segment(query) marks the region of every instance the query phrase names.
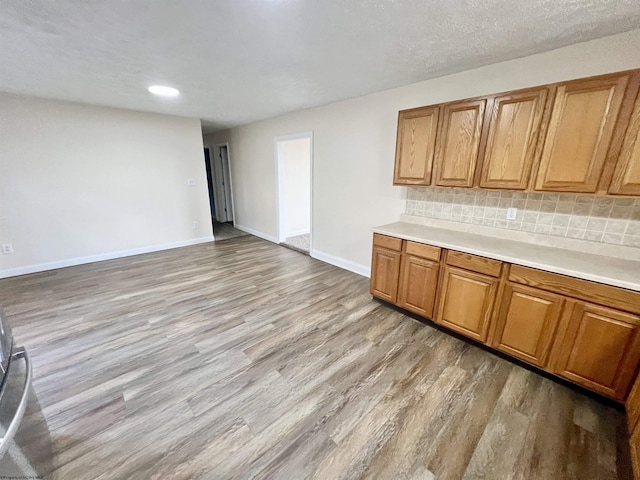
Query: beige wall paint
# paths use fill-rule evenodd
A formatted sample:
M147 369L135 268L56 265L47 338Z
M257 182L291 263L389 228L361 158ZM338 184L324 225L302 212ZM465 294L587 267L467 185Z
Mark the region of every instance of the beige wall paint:
M399 110L570 79L640 67L640 29L630 32L464 72L304 111L284 115L215 134L217 141L229 141L237 223L268 238L276 237L276 185L273 137L305 131L314 131L313 231L315 256L364 274L368 274L371 251L371 227L396 221L405 208L406 188L392 186L397 114Z
M310 208L311 142L310 138L294 139L278 142L280 164L282 168L281 177L282 184L281 189L281 213L284 217L281 221L284 230L283 234L287 237L309 233L310 229Z
M0 94L0 243L13 243L14 255L0 255L0 276L7 276L60 266L211 239L207 184L199 120ZM187 179L196 179L197 186L187 186ZM199 229L192 228L193 221L199 222Z

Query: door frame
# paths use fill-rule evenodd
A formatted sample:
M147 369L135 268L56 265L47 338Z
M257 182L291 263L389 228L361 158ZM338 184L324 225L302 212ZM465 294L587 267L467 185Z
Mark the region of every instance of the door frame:
M306 131L298 133L283 135L274 137L275 180L276 184L275 195L276 193L276 214L277 242L282 243L285 239L284 217L281 213L282 201L284 197L283 188L283 169L278 149L278 143L285 141L303 139L309 139L310 143L310 193L310 223L309 227L310 243L310 252L313 251L313 189L314 167L314 146L313 131Z
M218 174L215 166L215 162L214 158L219 157L219 154L222 147L226 147L227 151L227 165L229 173L229 189L231 204L233 225L235 228L236 222L236 214L233 189L233 179L231 165L231 158L229 142L225 142L221 143L215 143L210 146L213 154L210 158L212 165L211 164L214 184L214 197L216 204L216 212L218 212L222 205L227 203L225 202L220 202L220 197L224 195L224 189L220 188L222 184L219 180ZM219 220L216 214L216 220ZM219 175L223 175L222 171Z

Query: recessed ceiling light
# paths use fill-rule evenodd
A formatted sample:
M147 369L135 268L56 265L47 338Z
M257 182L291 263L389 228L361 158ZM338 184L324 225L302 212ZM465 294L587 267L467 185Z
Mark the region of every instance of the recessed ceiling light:
M172 87L157 85L152 86L148 87L148 91L155 95L166 97L177 97L180 93L178 90Z

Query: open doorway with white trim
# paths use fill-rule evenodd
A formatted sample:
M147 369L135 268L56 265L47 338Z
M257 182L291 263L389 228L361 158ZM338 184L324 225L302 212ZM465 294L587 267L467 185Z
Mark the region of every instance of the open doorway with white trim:
M297 134L275 137L274 141L277 171L278 219L278 241L284 246L307 254L311 251L312 239L312 169L313 135L311 131Z
M219 241L247 234L234 228L235 224L233 198L233 188L232 184L229 145L228 143L212 144L210 155L210 167L212 180L211 182L210 195L212 206L212 217L214 237L216 241Z

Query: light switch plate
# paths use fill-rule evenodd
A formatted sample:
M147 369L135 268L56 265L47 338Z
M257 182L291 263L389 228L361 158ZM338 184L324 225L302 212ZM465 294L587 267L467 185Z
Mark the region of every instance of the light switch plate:
M197 184L196 180L194 179L188 179L187 182L188 185L191 186L196 186Z

